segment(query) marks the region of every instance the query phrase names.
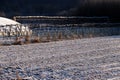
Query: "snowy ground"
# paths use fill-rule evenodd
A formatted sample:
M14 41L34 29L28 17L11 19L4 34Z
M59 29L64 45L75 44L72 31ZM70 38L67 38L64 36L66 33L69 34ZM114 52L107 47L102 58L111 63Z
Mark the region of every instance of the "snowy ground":
M73 40L59 41L55 42L43 43L32 44L24 45L0 46L0 80L8 80L15 79L16 77L16 72L18 72L19 76L22 78L32 80L120 80L120 36L112 36L110 37L105 37L89 38Z

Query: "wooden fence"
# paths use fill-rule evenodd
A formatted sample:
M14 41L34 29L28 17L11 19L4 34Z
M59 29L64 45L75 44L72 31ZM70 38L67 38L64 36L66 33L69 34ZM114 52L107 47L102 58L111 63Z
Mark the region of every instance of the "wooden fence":
M21 16L22 17L16 16L18 17L13 17L18 21L23 22L22 24L10 25L8 25L0 26L0 38L3 39L7 39L5 40L11 39L15 39L15 38L27 35L29 35L33 37L33 36L37 36L38 37L44 41L54 40L67 39L85 38L92 37L109 36L116 35L120 35L120 23L106 23L108 22L102 23L78 23L78 22L76 23L72 22L72 23L68 21L68 20L72 19L75 20L72 18L77 18L75 17L59 17L61 16L55 17L43 16L33 17L35 16L31 17L27 17ZM55 20L56 20L60 19L60 23L57 24ZM99 19L107 19L107 17L102 17ZM65 20L69 22L65 23L64 24L64 19ZM46 22L47 18L49 20L47 21L52 21L50 22ZM36 23L36 19L33 18L37 18L37 22ZM24 31L23 29L24 26Z

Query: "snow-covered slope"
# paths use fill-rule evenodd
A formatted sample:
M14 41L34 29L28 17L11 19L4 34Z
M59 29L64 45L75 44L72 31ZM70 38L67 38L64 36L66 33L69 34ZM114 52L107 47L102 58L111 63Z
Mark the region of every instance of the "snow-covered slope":
M19 73L22 78L28 77L32 79L34 79L33 78L38 80L42 79L51 80L119 80L120 78L120 36L113 36L109 37L105 37L91 38L72 40L62 41L46 43L31 44L19 46L1 46L0 49L0 63L1 73L0 78L4 78L3 80L7 79L6 76L13 79L13 78L17 77L15 75L16 70Z
M0 17L0 36L1 36L5 35L3 36L7 35L5 36L12 35L17 35L15 34L23 35L30 34L31 36L32 32L27 26L25 28L25 26L20 24L20 23L10 19L2 17ZM7 25L7 26L6 27L6 25ZM18 33L17 34L17 32L18 32Z
M5 25L13 25L20 24L20 23L10 19L2 17L0 17L0 25L4 26Z

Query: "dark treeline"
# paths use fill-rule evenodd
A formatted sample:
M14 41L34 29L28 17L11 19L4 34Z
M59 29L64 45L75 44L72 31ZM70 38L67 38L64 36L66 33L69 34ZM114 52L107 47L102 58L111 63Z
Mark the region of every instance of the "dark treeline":
M120 0L85 0L81 3L80 3L79 7L77 9L73 14L73 15L84 16L108 16L109 17L111 22L120 22Z
M3 16L11 17L17 15L61 15L65 13L65 11L66 11L72 8L72 7L76 6L78 0L0 0L0 15Z
M91 16L89 17L96 16L108 16L110 19L110 21L115 22L120 22L120 0L0 0L0 16L3 16L13 18L11 17L16 16L35 15L33 16L42 15L56 15L73 16Z

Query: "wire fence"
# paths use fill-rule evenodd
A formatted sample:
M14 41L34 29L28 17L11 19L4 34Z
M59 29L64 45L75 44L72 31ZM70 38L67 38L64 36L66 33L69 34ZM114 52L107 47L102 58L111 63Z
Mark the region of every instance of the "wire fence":
M24 24L16 24L14 25L1 25L0 28L0 45L3 44L12 44L18 37L29 36L27 35L32 35L32 31L33 30L29 29L28 25Z
M94 24L73 24L59 25L41 24L37 25L39 24L35 25L36 24L30 25L32 26L31 28L33 32L34 35L37 35L41 37L42 36L47 36L49 34L51 36L55 36L55 35L59 36L61 33L63 37L67 36L71 37L70 36L72 37L74 35L75 37L75 34L77 38L78 37L82 36L83 38L86 37L95 36L93 37L105 36L120 35L120 24L115 24L111 23L107 24L109 23L98 23Z

